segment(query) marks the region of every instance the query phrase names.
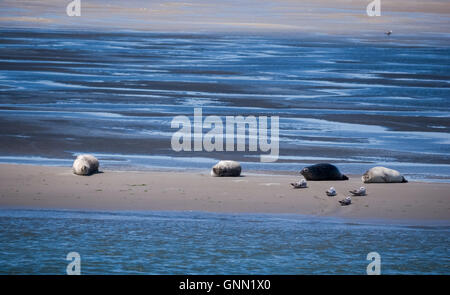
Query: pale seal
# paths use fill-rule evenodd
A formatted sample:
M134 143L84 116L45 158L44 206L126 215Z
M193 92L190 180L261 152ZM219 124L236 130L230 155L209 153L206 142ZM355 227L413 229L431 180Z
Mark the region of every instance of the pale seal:
M72 167L73 169L73 173L79 175L90 175L94 173L97 173L99 168L99 163L98 159L91 155L85 154L83 155L79 155L75 160Z
M240 163L235 161L230 161L226 160L228 161L220 161L215 165L212 167L211 174L212 176L223 177L228 177L226 176L235 177L240 176L242 168L241 167Z
M303 168L300 172L307 180L317 181L334 180L348 180L347 176L342 174L337 167L331 164L327 163L321 163L317 164Z
M365 172L362 177L362 181L365 183L403 183L408 182L403 175L401 175L398 171L384 167L377 166L379 167L374 167Z

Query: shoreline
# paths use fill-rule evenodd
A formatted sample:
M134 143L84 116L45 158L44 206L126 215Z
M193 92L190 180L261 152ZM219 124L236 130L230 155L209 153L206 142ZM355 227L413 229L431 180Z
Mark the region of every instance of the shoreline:
M6 215L2 216L1 212L52 212L74 214L101 214L108 215L108 214L129 216L129 214L141 216L165 214L174 215L192 214L193 216L200 215L206 215L218 217L225 216L239 216L254 217L258 218L267 216L269 218L281 218L289 220L297 220L318 222L366 226L380 226L407 227L433 228L450 227L450 219L418 219L378 218L371 218L344 216L346 217L312 215L296 213L279 213L257 212L234 212L206 211L184 210L141 210L137 209L131 210L110 210L83 208L57 208L35 207L2 207L0 204L0 217L18 217Z
M304 215L316 218L327 217L349 220L394 222L419 224L432 222L448 224L450 213L449 183L410 182L405 184L362 184L360 176L350 175L349 181L325 181L317 182L309 181L306 189L292 189L288 183L299 180L299 175L284 175L250 174L235 178L218 178L209 176L209 171L197 172L140 171L106 170L101 173L90 176L77 176L72 174L70 167L23 165L0 164L0 209L43 209L103 211L192 211L217 213L284 214ZM351 206L341 207L337 201L346 197L348 190L363 186L367 187L368 195L364 197L353 197ZM324 192L333 185L339 194L335 197L327 197Z
M149 164L138 165L129 163L121 165L108 163L106 165L102 160L102 168L110 172L130 172L135 173L148 172L179 173L195 173L202 174L220 160L216 158L210 158L208 165L191 167L169 166L161 166ZM4 161L0 156L0 165L18 165L42 167L57 167L66 168L72 165L74 158L48 158L36 156L29 156L17 157L11 156L12 161ZM307 160L301 163L293 163L299 167L295 170L281 169L256 169L253 167L245 167L247 165L259 164L261 162L246 162L240 159L236 160L241 163L244 167L245 175L252 176L285 176L300 177L299 171L301 167L318 163L317 161ZM443 183L450 184L450 178L445 175L434 174L427 177L417 177L420 175L412 174L406 172L405 175L409 182L418 183ZM361 174L352 173L347 171L343 173L349 176L358 178L362 176L362 173L375 166L384 166L403 171L400 167L393 167L391 163L371 163L370 167L360 169ZM342 168L343 165L356 164L364 165L370 163L355 163L351 162L343 163L344 162L336 163L332 161L322 161L337 165ZM163 157L172 157L169 155L160 155ZM79 152L73 155L83 154ZM126 155L118 155L122 157L126 157ZM400 163L403 164L414 164L412 163ZM414 163L417 165L423 165L419 163ZM98 155L98 153L93 153L93 155ZM22 161L17 161L17 159L22 159ZM429 164L433 166L438 164ZM177 159L175 156L173 159ZM182 156L180 159L184 159Z

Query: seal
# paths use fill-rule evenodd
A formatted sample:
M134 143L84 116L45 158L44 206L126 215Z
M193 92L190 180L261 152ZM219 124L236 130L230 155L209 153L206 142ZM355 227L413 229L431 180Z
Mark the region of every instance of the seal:
M408 182L403 175L399 172L395 170L389 168L378 166L370 169L364 173L362 177L362 181L365 183L404 183Z
M235 161L231 161L227 160L228 161L220 161L215 165L212 168L211 172L211 176L222 177L235 177L240 176L242 168L241 167L240 163Z
M340 173L339 169L335 166L331 164L327 163L320 163L314 165L303 168L300 172L307 180L317 181L332 180L348 180L347 176Z
M77 175L90 175L94 173L97 173L99 168L99 163L98 159L93 156L94 155L85 154L83 155L79 155L75 160L72 167L73 173Z

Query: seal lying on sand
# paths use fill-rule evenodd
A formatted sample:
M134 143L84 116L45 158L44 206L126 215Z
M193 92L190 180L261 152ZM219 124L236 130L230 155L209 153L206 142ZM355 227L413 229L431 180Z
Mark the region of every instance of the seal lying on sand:
M379 167L374 167L365 172L362 177L362 181L365 183L404 183L408 182L405 178L405 177L401 175L398 171L384 167L383 167L377 166Z
M331 164L327 163L321 163L317 164L303 168L300 172L307 180L317 181L332 180L348 180L348 177L340 173L339 169L335 166Z
M240 176L241 172L241 166L239 162L233 161L220 161L215 165L213 166L211 172L211 176L216 176L220 177L227 176L235 177Z
M99 166L99 162L98 159L91 155L86 154L84 155L78 155L73 164L73 173L79 175L88 175L99 172L98 171Z

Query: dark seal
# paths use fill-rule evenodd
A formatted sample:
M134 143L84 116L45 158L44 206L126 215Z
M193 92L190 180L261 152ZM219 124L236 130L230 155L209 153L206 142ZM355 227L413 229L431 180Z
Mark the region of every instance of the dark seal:
M317 164L303 168L299 173L304 176L307 180L315 181L334 180L348 180L347 176L342 174L337 167L331 164L327 163L321 163Z

